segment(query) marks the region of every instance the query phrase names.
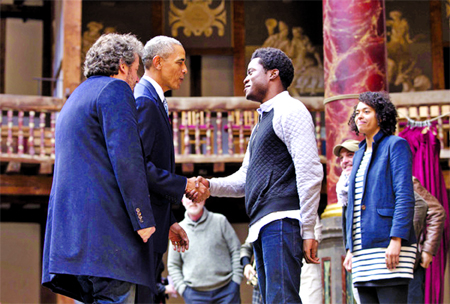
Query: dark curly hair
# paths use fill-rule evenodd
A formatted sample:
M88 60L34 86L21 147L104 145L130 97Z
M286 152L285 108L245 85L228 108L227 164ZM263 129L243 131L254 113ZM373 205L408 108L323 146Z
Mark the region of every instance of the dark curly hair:
M391 135L395 133L398 115L395 107L392 103L387 92L365 92L360 94L359 101L371 107L375 110L376 114L377 121L381 131L388 135ZM357 127L355 122L356 112L357 105L355 105L353 113L349 120L348 125L351 127L349 128L357 134L355 135L359 135L359 131Z
M291 60L284 52L276 48L268 47L266 48L260 48L255 51L252 55L252 60L258 58L265 71L276 69L279 71L279 75L283 86L285 90L289 87L292 82L294 75L294 68Z
M122 60L126 65L131 66L135 60L135 54L142 58L143 45L133 34L120 34L112 33L108 34L102 35L87 52L84 64L84 74L86 78L93 76L108 76L117 75L119 72L119 66Z

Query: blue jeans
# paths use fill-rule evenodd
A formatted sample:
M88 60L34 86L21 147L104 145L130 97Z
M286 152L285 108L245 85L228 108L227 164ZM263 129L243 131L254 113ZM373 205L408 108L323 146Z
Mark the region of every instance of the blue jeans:
M407 303L408 289L408 285L393 285L395 286L377 287L357 287L361 303L365 304L370 303L390 303L394 304Z
M421 268L420 264L414 272L414 278L410 281L408 289L408 303L424 303L424 288L425 274L426 270L422 267Z
M234 281L230 281L228 284L220 288L208 291L199 291L189 287L186 288L182 295L186 303L193 304L201 303L236 304L240 304L240 286L236 283Z
M253 243L254 252L258 277L258 282L263 300L265 304L277 303L302 303L299 294L302 259L302 251L303 241L300 235L300 226L298 220L286 218L285 219L277 220L268 224L262 228L259 234L259 238Z
M112 303L122 304L135 302L135 295L136 285L132 283L113 279L91 276L76 276L81 288L83 301L85 303L97 303L101 304Z

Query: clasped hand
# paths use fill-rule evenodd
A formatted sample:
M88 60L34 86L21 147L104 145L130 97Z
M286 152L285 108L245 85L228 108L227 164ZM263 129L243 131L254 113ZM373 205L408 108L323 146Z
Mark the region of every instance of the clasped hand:
M186 197L193 201L194 202L201 202L206 200L210 195L209 186L209 182L208 184L208 188L205 184L205 180L207 182L204 178L200 177L199 178L195 177L192 177L187 180L187 184L185 192Z

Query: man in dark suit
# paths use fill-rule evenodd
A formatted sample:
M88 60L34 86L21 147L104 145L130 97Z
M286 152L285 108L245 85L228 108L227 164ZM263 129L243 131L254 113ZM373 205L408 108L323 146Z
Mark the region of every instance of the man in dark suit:
M142 54L143 46L133 35L108 34L100 37L87 54L84 68L87 79L72 94L62 109L56 123L55 146L56 150L53 182L50 197L43 255L43 272L42 283L54 291L86 303L134 303L136 285L155 287L152 242L147 242L154 232L156 224L149 196L142 147L140 142L133 89L138 79L139 58Z
M196 200L204 200L209 196L209 192L203 184L196 185L196 178L187 178L175 174L175 161L172 129L169 117L167 102L164 96L164 92L178 89L187 72L185 50L179 41L173 38L164 36L156 36L145 44L143 59L145 74L136 86L135 94L141 140L143 144L148 183L153 211L155 215L157 230L153 238L155 254L155 269L159 269L157 264L162 263L162 257L168 246L168 238L172 243L175 250L181 251L188 250L189 242L186 233L176 221L171 210L171 203L180 204L184 193L191 195L193 190ZM148 301L139 296L139 301Z

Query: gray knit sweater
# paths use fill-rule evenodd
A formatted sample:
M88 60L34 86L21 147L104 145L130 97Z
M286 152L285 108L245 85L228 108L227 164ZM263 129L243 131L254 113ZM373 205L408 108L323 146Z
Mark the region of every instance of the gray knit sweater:
M168 259L168 271L173 281L177 291L181 296L188 286L196 290L203 291L213 290L224 286L232 280L240 285L242 278L242 267L240 264L240 242L234 230L229 222L223 215L211 212L204 208L204 213L198 222L193 222L186 213L185 219L179 223L185 230L188 235L190 241L188 250L183 253L176 252L171 248L169 248Z

